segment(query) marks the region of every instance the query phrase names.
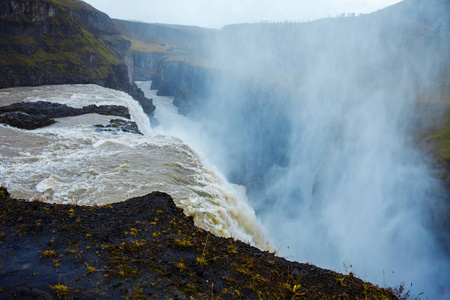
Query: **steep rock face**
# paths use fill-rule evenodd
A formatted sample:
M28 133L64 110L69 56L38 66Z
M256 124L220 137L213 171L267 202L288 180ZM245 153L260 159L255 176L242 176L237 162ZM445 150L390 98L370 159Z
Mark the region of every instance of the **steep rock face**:
M136 52L138 51L132 53L133 65L134 65L133 76L133 80L140 81L146 81L153 80L157 75L158 66L162 62L164 58L164 54L160 52Z
M1 46L2 59L0 63L2 76L0 82L0 87L27 85L56 84L65 82L98 83L102 85L111 85L114 80L111 75L113 69L120 72L122 63L115 53L98 40L92 32L85 29L82 24L88 22L89 16L85 19L79 17L91 14L88 6L81 2L64 1L60 2L44 0L30 1L16 1L3 1L0 8L3 12L0 22L2 30L2 39Z
M123 59L127 66L129 82L132 83L133 81L134 66L133 62L133 58L130 51L127 51L124 55Z
M175 104L180 107L180 112L186 112L209 94L209 88L213 82L217 72L210 67L209 59L211 55L211 46L217 38L219 30L190 26L151 24L118 20L112 21L124 37L132 42L131 49L134 67L133 80L152 80L152 89L158 89L158 95L176 96Z
M47 84L89 83L124 91L130 94L146 108L146 112L150 114L154 111L154 106L131 81L133 66L130 48L131 43L121 37L108 16L80 0L13 0L0 2L0 88L19 86L33 86Z
M160 64L156 75L153 79L152 89L158 89L158 95L167 96L175 96L173 104L179 108L179 113L186 114L195 110L199 103L210 96L211 87L215 84L216 80L219 76L219 72L216 70L199 66L194 66L188 63L181 61L164 61Z
M159 90L157 95L170 96L175 96L184 89L188 88L192 92L200 95L205 93L205 87L208 83L212 83L212 79L215 75L213 70L203 67L195 66L183 61L167 61L167 60L160 63L157 69L157 73L154 77L155 81L153 88Z

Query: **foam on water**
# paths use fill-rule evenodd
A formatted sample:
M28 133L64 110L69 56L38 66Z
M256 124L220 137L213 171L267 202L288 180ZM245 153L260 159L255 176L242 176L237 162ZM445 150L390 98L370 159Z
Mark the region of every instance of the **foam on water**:
M128 107L132 121L136 122L141 131L145 135L150 135L153 133L151 128L149 119L143 111L142 107L127 94L116 90L105 88L91 84L87 85L79 84L73 85L56 85L33 87L21 87L1 90L0 97L0 104L5 105L17 102L30 102L45 101L54 102L67 105L72 107L79 108L93 104L98 106L103 105L120 105Z
M103 105L123 105L128 107L133 119L144 135L116 132L98 131L93 124L107 124L111 117L94 114L59 119L57 123L51 126L30 131L22 130L0 125L0 134L2 141L0 148L0 180L16 198L37 199L54 203L75 203L83 205L101 205L125 200L132 197L141 196L154 191L166 192L173 197L177 206L181 207L187 215L193 216L196 225L221 236L234 237L266 249L269 244L252 208L246 203L245 188L231 184L213 167L203 162L191 147L178 138L161 134L165 130L159 129L155 133L150 127L149 118L145 115L138 103L127 94L93 85L62 85L6 89L0 91L0 104L3 105L19 101L48 101L61 103L78 108L90 104ZM166 120L162 119L162 123L167 124Z

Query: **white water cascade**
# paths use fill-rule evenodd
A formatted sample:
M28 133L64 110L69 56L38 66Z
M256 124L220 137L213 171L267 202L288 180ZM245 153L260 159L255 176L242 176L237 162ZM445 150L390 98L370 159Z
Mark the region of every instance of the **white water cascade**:
M0 104L4 105L24 101L47 101L60 103L75 107L82 107L90 104L103 105L122 105L128 107L130 113L143 135L120 132L100 131L92 125L101 124L106 125L113 117L94 114L58 119L56 124L44 128L28 131L0 125L0 134L2 142L0 146L0 183L6 186L14 198L37 199L53 203L66 203L85 205L101 205L125 200L132 197L141 196L154 191L166 192L172 196L177 206L181 207L187 215L193 216L196 225L221 236L237 238L265 249L269 247L269 243L255 215L254 210L246 203L245 188L231 184L213 167L202 161L193 149L179 138L169 134L175 129L167 127L172 124L186 128L194 128L199 124L192 123L187 126L183 117L178 118L169 98L163 99L156 97L157 110L156 115L161 121L161 128L151 129L149 120L138 103L125 93L92 85L61 85L50 86L13 88L0 90ZM149 83L141 83L149 94Z

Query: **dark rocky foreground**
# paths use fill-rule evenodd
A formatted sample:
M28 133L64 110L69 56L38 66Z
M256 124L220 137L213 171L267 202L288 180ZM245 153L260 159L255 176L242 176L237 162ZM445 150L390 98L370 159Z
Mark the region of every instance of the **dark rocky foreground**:
M47 126L57 122L52 118L59 118L73 116L78 116L84 114L93 113L122 117L130 119L130 115L127 107L114 105L103 105L99 106L95 105L89 105L82 108L76 108L70 107L64 104L54 103L43 101L39 101L35 102L28 102L16 103L6 106L0 107L0 123L4 123L19 128L29 130Z
M3 186L0 190L0 299L159 299L351 299L396 299L392 293L349 275L343 275L311 265L288 261L271 253L261 251L245 243L229 238L217 237L195 226L191 217L186 217L181 209L177 208L169 195L157 192L141 197L105 206L95 207L71 205L60 205L11 199Z

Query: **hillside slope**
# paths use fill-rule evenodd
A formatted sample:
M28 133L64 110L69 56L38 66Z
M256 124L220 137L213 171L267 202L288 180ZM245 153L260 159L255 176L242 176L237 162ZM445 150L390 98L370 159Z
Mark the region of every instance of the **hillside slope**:
M162 64L166 61L173 61L184 62L193 65L205 66L210 55L209 50L209 45L217 36L219 30L189 26L162 24L152 24L137 22L118 20L112 20L123 37L131 42L131 50L135 66L134 75L134 80L144 80L153 79L160 69Z

